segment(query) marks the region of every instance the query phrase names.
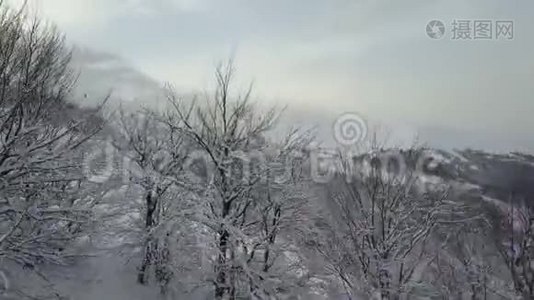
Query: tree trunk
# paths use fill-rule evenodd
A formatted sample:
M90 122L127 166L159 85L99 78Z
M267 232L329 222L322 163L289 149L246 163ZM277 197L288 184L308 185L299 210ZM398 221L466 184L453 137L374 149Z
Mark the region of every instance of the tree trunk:
M145 251L143 260L138 272L137 281L140 284L144 285L147 283L146 280L146 273L148 268L151 263L151 257L150 241L147 241L147 243L145 247Z
M228 244L227 246L229 234L227 230L221 229L220 233L219 246L218 244L219 250L218 259L216 269L215 295L215 299L222 299L226 295L228 291L227 276L227 252Z
M218 247L219 252L218 257L216 268L215 297L217 299L223 299L227 295L229 295L230 288L228 278L229 280L227 256L228 248L229 233L224 224L221 224L221 227L219 231L219 243ZM224 201L222 211L222 216L223 220L229 213L230 209L230 203Z
M145 243L145 251L143 260L137 276L137 282L143 285L147 283L146 277L147 270L153 262L153 257L156 250L154 247L157 243L152 236L151 230L156 224L156 218L155 213L157 206L157 198L152 196L152 191L148 191L145 197L147 210L145 220L145 229L149 235Z

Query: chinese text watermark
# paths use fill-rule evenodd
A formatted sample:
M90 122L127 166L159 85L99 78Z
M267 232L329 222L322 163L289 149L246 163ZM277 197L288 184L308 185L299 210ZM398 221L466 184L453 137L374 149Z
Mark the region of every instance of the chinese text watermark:
M449 30L449 35L451 40L462 40L466 41L471 40L510 40L514 39L514 21L512 20L471 19L455 19L450 22L450 26L446 26L445 23L439 20L432 20L427 23L426 28L426 33L429 38L434 39L443 39L447 34L447 27Z

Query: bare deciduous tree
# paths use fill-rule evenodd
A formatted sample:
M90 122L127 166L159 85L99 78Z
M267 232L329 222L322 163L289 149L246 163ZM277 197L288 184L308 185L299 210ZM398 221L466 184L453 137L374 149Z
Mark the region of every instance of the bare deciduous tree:
M304 165L309 162L302 152L309 144L311 140L310 136L296 129L280 142L271 145L277 151L272 151L271 155L265 155L262 167L266 169L264 173L265 177L251 193L252 198L251 209L248 213L240 216L241 229L249 239L240 241L243 248L244 274L248 283L248 289L252 295L261 298L275 297L286 294L291 294L298 280L296 275L302 267L296 247L296 237L299 230L304 230L301 226L305 208L311 195L309 191L309 178L303 173Z
M149 276L148 271L153 266L156 280L164 293L172 275L172 271L169 261L168 237L171 233L167 231L171 224L167 224L175 212L165 214L168 209L180 209L176 204L181 199L173 199L174 194L168 192L180 187L183 168L188 152L184 134L176 132L159 119L156 114L147 110L128 114L122 109L118 118L118 135L115 139L115 144L120 153L125 156L126 170L130 184L140 187L143 192L143 205L142 209L145 235L144 240L144 252L137 278L138 283L146 284Z
M232 95L233 65L229 63L216 69L217 86L213 97L207 97L207 102L188 108L171 92L169 99L173 109L167 116L167 124L178 132L186 134L200 151L204 152L208 168L213 170L209 177L204 199L205 203L204 209L199 219L216 237L215 247L214 274L212 279L215 298L220 299L227 298L234 299L242 293L249 295L257 290L260 285L256 280L263 281L273 265L278 234L283 224L282 218L287 218L291 205L291 196L283 195L279 187L266 180L272 167L267 161L274 158L266 154L269 144L266 140L266 134L275 123L278 113L274 108L262 113L251 104L250 99L251 89L235 99ZM252 267L252 261L259 256L258 252L262 252L261 268L257 264ZM291 148L290 143L296 148L298 138L281 145Z
M92 202L79 187L84 179L81 170L81 151L78 147L99 131L103 123L93 117L89 123L88 116L80 116L82 111L78 110L79 116L74 116L76 109L67 99L76 78L69 68L70 52L66 47L62 36L53 29L36 20L26 18L23 11L11 11L0 2L0 230L0 261L9 260L36 271L41 263L67 264L73 255L64 247L80 234L80 226L87 222L91 214L90 206ZM91 117L98 113L92 110Z
M380 155L390 155L380 150L359 158L349 157L349 160L363 161L359 169L352 168L355 161L342 161L343 179L335 180L329 190L328 199L332 215L327 220L327 237L317 248L328 261L330 270L340 281L348 293L363 293L366 297L377 296L381 299L396 299L408 293L422 267L428 258L424 256L425 244L444 213L447 202L447 189L440 189L429 191L420 189L418 185L418 174L413 170L406 167L405 172L394 173L388 165L381 165ZM410 151L404 155L409 155L418 152Z
M533 233L534 218L533 209L524 202L511 195L504 211L496 211L493 215L493 235L498 251L506 266L509 272L512 283L517 296L527 299L534 297L534 231Z

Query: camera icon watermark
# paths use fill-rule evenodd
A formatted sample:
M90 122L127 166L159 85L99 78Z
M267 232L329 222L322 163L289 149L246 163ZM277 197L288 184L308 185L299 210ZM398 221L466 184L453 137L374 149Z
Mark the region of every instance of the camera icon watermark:
M433 39L442 39L445 35L445 26L443 22L439 20L432 20L427 24L426 29L427 36Z

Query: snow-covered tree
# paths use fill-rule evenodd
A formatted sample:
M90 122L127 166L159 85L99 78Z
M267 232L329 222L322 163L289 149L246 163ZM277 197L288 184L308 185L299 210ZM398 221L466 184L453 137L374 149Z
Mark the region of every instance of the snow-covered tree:
M195 107L187 106L172 92L169 97L173 110L166 115L167 124L178 132L185 134L191 139L204 165L204 178L202 200L203 205L197 216L197 221L215 237L212 256L213 274L209 280L214 284L214 296L218 299L238 297L257 293L259 288L268 286L263 284L268 278L268 274L280 252L276 250L279 233L286 219L292 214L290 207L298 203L291 198L298 198L303 193L291 193L267 178L273 170L274 159L282 157L303 140L295 132L278 148L278 155L271 155L268 148L273 145L267 142L267 133L274 125L278 115L277 109L265 111L255 108L250 99L251 89L239 96L233 97L232 85L234 73L233 65L221 65L216 71L217 85L213 96L207 96L206 103L196 103Z
M297 245L298 234L302 227L308 200L311 196L309 189L309 176L305 176L304 169L308 160L303 154L302 150L306 148L311 140L310 136L296 129L279 142L270 144L273 151L266 151L263 156L264 160L257 167L264 168L263 179L250 193L250 207L249 211L240 215L237 227L248 237L239 242L243 248L240 259L244 280L250 294L259 298L278 297L285 295L290 295L295 292L297 285L302 284L303 265Z
M425 255L425 246L434 230L447 211L447 189L423 190L418 183L419 174L410 168L391 169L389 164L382 164L381 156L391 156L390 152L378 150L364 156L348 157L341 162L341 175L329 185L327 200L331 215L325 217L324 239L318 243L317 249L326 259L329 271L334 275L349 294L384 299L396 299L408 293L415 285L418 277L431 257ZM408 151L402 155L415 155L418 151Z
M164 293L172 275L172 267L169 262L170 250L168 246L169 241L171 221L175 221L176 212L171 210L180 210L179 203L182 199L175 199L177 189L183 188L181 183L184 164L188 154L186 136L182 133L176 131L158 118L156 114L147 110L133 113L127 113L122 109L118 116L117 132L114 143L116 147L122 155L124 171L130 185L141 188L143 201L141 209L144 232L143 242L144 252L137 278L138 283L146 284L150 275L148 271L152 269L156 280Z
M5 7L0 0L0 263L12 262L40 273L37 267L46 263L63 265L69 262L73 255L66 246L81 234L83 225L87 223L91 215L91 205L96 201L81 188L85 179L81 170L81 145L101 129L103 124L97 116L98 110L84 112L67 101L76 78L69 68L70 52L66 47L63 38L55 29L36 20L26 18L23 11L13 11Z
M504 209L496 209L492 216L493 240L510 276L511 281L517 297L524 299L533 299L534 293L534 211L528 204L512 194L509 199Z

